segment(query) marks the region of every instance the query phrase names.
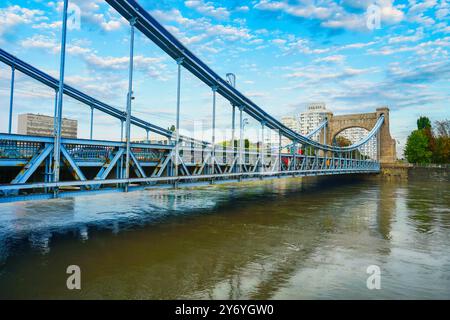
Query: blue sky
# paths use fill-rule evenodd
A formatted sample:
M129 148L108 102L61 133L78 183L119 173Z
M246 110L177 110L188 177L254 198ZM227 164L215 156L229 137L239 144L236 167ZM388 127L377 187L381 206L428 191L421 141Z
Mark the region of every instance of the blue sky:
M450 36L450 1L437 0L417 1L320 0L278 1L264 0L242 1L220 1L140 0L140 4L187 46L221 75L231 72L236 73L238 88L275 117L300 113L308 102L324 101L335 114L369 112L385 104L391 109L391 131L402 147L418 116L427 114L433 121L450 117L450 62L449 58ZM118 108L124 109L126 104L129 26L105 1L70 0L81 9L81 29L68 31L66 82ZM0 47L53 75L58 76L62 1L5 0L0 3ZM134 114L156 124L166 127L174 123L176 103L176 63L139 32L136 39ZM200 120L207 126L211 119L211 90L189 74L183 72L181 128L188 131ZM22 75L17 74L14 120L17 114L27 112L53 113L53 92ZM96 112L94 139L116 139L120 134L120 122ZM88 137L89 108L67 98L64 102L64 116L79 119L80 137ZM0 64L0 105L3 109L0 121L0 130L6 132L10 73L9 67ZM231 109L227 101L218 97L218 129L230 128ZM367 8L375 4L380 10L380 29L367 28ZM144 130L134 129L132 135L137 138L146 136ZM250 121L250 128L260 127L255 121ZM223 132L223 138L229 138L229 132Z

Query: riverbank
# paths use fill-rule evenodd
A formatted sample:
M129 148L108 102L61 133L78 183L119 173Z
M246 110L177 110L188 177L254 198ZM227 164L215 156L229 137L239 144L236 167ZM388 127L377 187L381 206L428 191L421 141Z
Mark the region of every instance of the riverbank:
M381 173L380 177L384 179L419 180L423 179L437 181L450 181L450 165L440 164L434 164L424 165L401 163L385 163L381 165Z

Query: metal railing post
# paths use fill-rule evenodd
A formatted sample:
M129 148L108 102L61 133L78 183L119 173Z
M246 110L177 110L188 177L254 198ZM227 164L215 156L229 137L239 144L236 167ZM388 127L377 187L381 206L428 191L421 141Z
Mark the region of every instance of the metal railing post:
M61 141L62 111L63 101L64 83L65 61L66 46L67 28L67 22L68 0L64 0L63 10L62 33L61 45L60 62L60 72L58 93L58 97L55 122L56 122L55 128L54 151L53 176L53 181L58 183L60 176L60 153L61 155L60 147ZM58 190L55 189L55 196Z

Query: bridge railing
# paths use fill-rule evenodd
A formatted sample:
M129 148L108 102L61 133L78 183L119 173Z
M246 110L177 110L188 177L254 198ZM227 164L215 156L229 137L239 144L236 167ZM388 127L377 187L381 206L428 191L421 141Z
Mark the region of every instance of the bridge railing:
M33 157L43 146L43 142L31 141L22 141L12 140L0 139L0 159L29 159Z
M28 160L34 157L46 145L53 144L55 140L51 137L9 134L0 134L0 159L17 160ZM62 144L70 156L76 161L81 161L85 162L92 161L105 161L110 158L113 152L120 148L126 148L125 142L94 140L75 139L69 138L62 138ZM161 145L138 143L131 143L131 150L139 161L147 161L152 162L161 160L165 150L171 149L174 146L168 145Z

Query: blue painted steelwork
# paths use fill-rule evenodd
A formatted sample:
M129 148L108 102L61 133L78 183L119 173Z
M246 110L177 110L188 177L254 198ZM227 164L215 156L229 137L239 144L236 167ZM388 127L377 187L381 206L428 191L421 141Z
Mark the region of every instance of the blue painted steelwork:
M13 65L11 68L11 75L10 94L10 103L9 114L8 129L8 133L11 133L12 131L12 121L13 111L14 93L15 75L15 68Z
M64 0L63 9L62 36L61 44L60 69L60 75L58 87L58 92L57 107L55 111L55 116L54 120L55 124L55 129L54 136L55 140L53 148L54 153L53 160L53 182L59 182L60 168L61 144L62 122L62 109L63 103L64 83L65 61L66 44L67 28L67 20L68 0ZM57 192L56 188L54 192Z
M61 145L60 148L63 155L67 163L69 168L73 175L77 180L81 180L85 182L86 178L80 169L77 165L72 157L64 146L65 145Z
M129 20L133 18L137 18L135 26L139 30L169 55L175 60L183 59L183 67L188 70L200 80L210 87L216 85L219 93L233 105L239 106L245 109L245 112L251 116L259 122L265 121L267 126L272 129L281 132L281 134L291 140L323 150L334 152L341 152L344 148L325 145L299 134L284 125L266 112L222 78L197 57L188 49L155 19L140 5L135 0L106 0L112 7L126 19ZM359 147L352 145L345 148L347 151L355 150Z
M91 105L90 123L90 138L92 141L93 137L93 121L94 113L94 109Z
M21 184L25 183L28 179L35 171L41 164L50 153L53 149L53 145L47 144L44 148L39 150L24 167L19 173L11 182L11 184Z
M0 61L10 66L14 66L16 70L21 72L49 87L55 89L57 96L58 92L59 81L40 70L15 57L4 50L0 48ZM122 121L126 119L125 112L98 100L78 90L67 84L64 84L64 94L86 105L94 108ZM173 132L145 121L139 118L131 116L130 122L136 126L168 138L173 137ZM197 143L201 143L208 145L209 143L205 141L199 141L187 137L181 136L181 138L187 141L192 140Z
M384 122L384 115L380 116L374 127L364 139L347 147L330 146L310 139L322 130L326 136L327 120L304 137L286 127L246 97L235 88L235 79L226 82L194 55L133 0L106 0L123 16L130 21L130 53L129 86L127 98L127 109L125 113L64 84L65 20L63 26L60 81L55 79L0 49L0 61L54 89L57 95L55 103L55 138L7 134L0 133L0 167L16 168L23 166L22 170L9 182L0 185L0 202L15 199L24 199L26 190L34 191L33 198L46 198L73 195L83 192L94 194L105 191L132 190L183 185L198 185L280 177L364 173L379 173L380 167L378 162L361 156L360 148L375 136L379 139L379 132ZM177 62L178 79L177 84L177 115L175 132L164 129L132 116L134 35L135 27L159 46ZM182 66L211 87L213 92L212 127L212 144L180 135L181 77ZM62 99L65 94L91 107L90 130L90 139L73 139L61 138L61 125ZM216 92L228 100L232 107L232 149L222 148L215 143ZM93 112L95 108L121 121L121 141L93 140ZM244 112L261 123L262 139L257 151L244 149ZM146 129L148 143L132 143L130 139L130 124ZM278 132L278 147L270 146L264 147L264 127ZM150 144L148 140L149 130L169 138L169 144ZM239 148L235 147L235 107L239 107ZM59 169L66 169L74 177L75 181L59 181ZM293 141L287 146L280 146L283 136ZM67 168L59 166L61 153ZM125 121L126 132L123 140L123 125ZM289 146L289 153L281 152ZM53 173L50 166L53 160L54 166ZM31 176L34 182L26 183ZM66 11L68 0L64 1Z

